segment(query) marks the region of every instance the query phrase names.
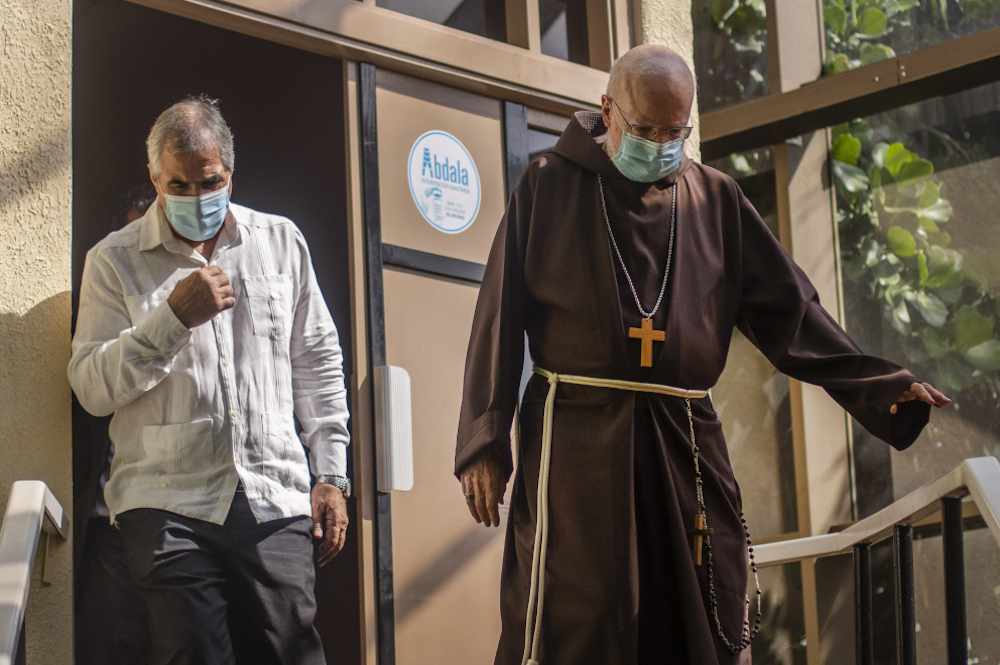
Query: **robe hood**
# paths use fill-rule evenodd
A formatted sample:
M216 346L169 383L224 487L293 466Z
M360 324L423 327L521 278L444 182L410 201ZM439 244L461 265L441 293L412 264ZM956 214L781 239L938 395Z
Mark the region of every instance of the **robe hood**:
M596 111L580 111L575 113L569 124L554 147L551 151L562 156L585 169L592 171L605 178L627 179L621 172L604 150L603 146L609 132L603 122L601 113ZM684 153L681 165L672 173L658 182L673 183L680 179L689 168L693 161Z

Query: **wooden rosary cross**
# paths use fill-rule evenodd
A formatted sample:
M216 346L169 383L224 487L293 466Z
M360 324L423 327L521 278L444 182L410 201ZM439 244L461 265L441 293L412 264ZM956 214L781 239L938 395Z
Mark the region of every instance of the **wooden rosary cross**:
M661 342L665 341L665 331L653 329L651 318L643 318L640 328L629 328L629 337L634 338L641 339L641 350L640 365L643 367L652 367L652 342L657 341Z
M693 538L693 545L694 563L698 566L702 565L702 553L703 537L713 535L714 530L706 527L706 519L704 514L698 513L695 517L694 529L687 531L687 535Z

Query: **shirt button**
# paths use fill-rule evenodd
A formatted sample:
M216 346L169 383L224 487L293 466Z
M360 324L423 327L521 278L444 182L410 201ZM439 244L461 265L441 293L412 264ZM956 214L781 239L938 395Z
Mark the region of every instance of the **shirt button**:
M286 444L290 444L291 442L290 438L286 438L285 440Z
M231 364L229 360L224 360L223 363L223 365L227 367Z
M171 451L176 451L176 445L171 445L170 448Z
M293 492L293 488L287 488L287 492Z
M261 224L256 224L256 228L263 228L263 225Z
M276 293L271 293L270 296L271 299L277 299L278 297Z
M234 419L235 418L238 416L238 412L234 410L232 412L231 410L231 415Z
M161 486L161 488L165 489L167 488L167 484L165 483L164 482Z

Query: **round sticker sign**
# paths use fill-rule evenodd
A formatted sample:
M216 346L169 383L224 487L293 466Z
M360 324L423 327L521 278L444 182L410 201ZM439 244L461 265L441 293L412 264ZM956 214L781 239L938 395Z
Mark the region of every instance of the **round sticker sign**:
M413 199L422 216L434 227L443 232L452 234L464 231L473 223L479 210L481 195L479 175L472 157L460 141L444 131L430 131L419 137L412 147L408 164L408 175L410 188Z

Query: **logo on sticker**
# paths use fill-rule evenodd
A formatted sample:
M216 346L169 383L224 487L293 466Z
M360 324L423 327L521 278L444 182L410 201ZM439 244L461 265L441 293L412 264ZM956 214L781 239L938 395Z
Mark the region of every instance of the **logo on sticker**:
M471 155L460 141L448 133L436 130L428 132L419 137L411 149L408 166L409 183L412 197L423 218L437 229L446 233L458 233L467 229L474 222L479 210L481 195L479 175Z

